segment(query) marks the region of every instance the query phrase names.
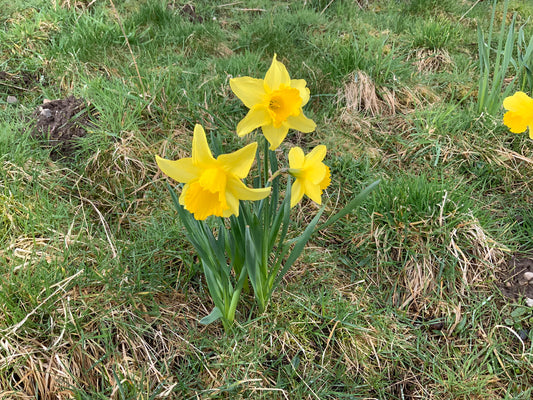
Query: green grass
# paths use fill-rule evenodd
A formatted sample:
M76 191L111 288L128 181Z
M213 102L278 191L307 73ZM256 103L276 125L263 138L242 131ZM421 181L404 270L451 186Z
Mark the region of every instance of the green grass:
M533 175L532 142L526 135L511 135L498 116L479 115L476 110L477 68L476 22L488 29L491 2L418 0L273 2L261 0L246 2L115 0L125 38L109 1L11 1L2 12L0 22L0 98L0 398L147 399L166 398L201 399L530 399L532 395L533 341L531 311L521 299L507 300L496 287L513 256L531 253ZM203 326L197 322L213 309L198 259L185 237L153 155L175 158L189 156L193 125L200 122L227 152L253 140L234 136L235 126L247 110L229 90L229 78L247 75L262 78L275 52L294 78L306 79L312 95L305 112L318 123L313 134L290 134L282 149L299 144L306 152L319 143L326 143L333 180L327 194L327 213L337 210L364 187L379 178L382 183L359 210L317 234L287 275L264 315L253 308L253 294L245 294L234 331L226 335L220 325ZM95 124L70 157L52 161L49 149L30 136L33 112L45 100L70 96L82 97L95 109ZM308 223L318 209L309 201L294 209L292 235ZM517 0L509 7L521 25L533 11L529 0ZM185 3L195 5L195 19L180 13ZM17 104L8 104L7 95L17 96Z

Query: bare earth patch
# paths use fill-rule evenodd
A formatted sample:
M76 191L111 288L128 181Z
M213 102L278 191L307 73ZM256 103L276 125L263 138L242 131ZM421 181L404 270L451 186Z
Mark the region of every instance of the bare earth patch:
M37 120L31 134L36 138L43 141L43 147L52 148L51 156L54 160L71 157L73 153L78 145L76 140L88 134L86 128L94 125L92 122L94 115L89 105L82 99L71 96L64 99L54 100L46 100L34 111L32 116Z

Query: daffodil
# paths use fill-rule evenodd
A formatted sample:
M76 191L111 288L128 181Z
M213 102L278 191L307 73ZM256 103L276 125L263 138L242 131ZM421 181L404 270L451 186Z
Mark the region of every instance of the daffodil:
M312 150L309 154L305 155L302 149L298 147L293 147L289 152L289 173L296 178L291 188L291 202L290 206L293 207L303 198L304 194L320 205L321 203L321 197L323 190L329 186L330 182L330 169L322 162L326 154L327 148L323 145L319 145Z
M200 124L195 125L192 147L192 158L185 158L173 161L156 156L156 162L163 173L181 183L185 183L179 199L180 203L187 210L192 213L197 220L203 220L212 215L222 217L227 217L239 214L239 200L261 200L269 195L271 188L250 189L242 181L248 174L254 160L258 143L252 143L232 153L220 155L215 159L210 151L204 129Z
M514 133L520 133L525 132L529 127L529 135L533 140L533 99L529 97L526 93L519 91L513 95L504 99L503 104L504 108L508 111L504 114L503 121L506 126L509 127L510 131Z
M285 66L276 59L275 54L272 63L264 79L245 77L234 78L230 80L231 89L240 100L250 109L246 116L240 121L237 127L237 134L242 137L261 126L264 135L270 144L270 149L274 150L281 144L290 129L298 130L305 133L312 132L317 125L303 114L302 107L306 105L310 97L310 92L306 85L306 81L302 79L291 79Z

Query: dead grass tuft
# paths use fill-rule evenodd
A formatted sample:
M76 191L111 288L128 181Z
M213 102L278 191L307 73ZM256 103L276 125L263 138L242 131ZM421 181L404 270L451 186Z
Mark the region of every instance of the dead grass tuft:
M431 104L439 100L437 95L429 88L421 85L416 85L414 88L404 87L397 90L385 87L377 88L371 78L364 71L358 71L349 75L344 86L337 94L338 104L342 106L340 117L342 121L350 125L355 126L359 131L362 127L362 121L370 116L374 117L393 116L399 113L405 114L413 111L422 105Z
M151 395L157 386L159 392L158 398L168 398L177 384L174 378L164 372L175 368L180 359L193 356L202 361L206 356L188 340L190 327L196 323L198 311L205 312L203 303L193 292L189 292L187 299L183 293L176 292L155 298L159 314L139 303L137 309L130 304L118 304L112 301L107 304L102 304L99 291L93 293L81 288L74 288L56 300L57 306L56 311L51 317L51 337L47 340L37 340L30 332L20 331L15 335L9 334L0 339L0 367L3 371L0 386L6 390L10 388L14 398L20 399L39 398L52 400L73 398L76 390L96 391L108 394L110 399L119 399L122 388L130 386L138 388L138 394ZM82 345L79 335L84 337ZM72 331L73 326L78 328Z
M93 4L95 4L97 0L54 0L54 7L56 10L58 6L59 7L69 9L74 9L78 10L83 11L90 8Z
M413 65L419 73L425 73L425 74L438 72L446 70L453 65L453 61L448 52L444 49L429 49L425 48L423 49L419 49L414 52L414 57Z
M375 85L371 78L363 71L358 71L349 75L343 89L337 94L339 103L344 104L345 108L341 114L342 119L344 113L350 113L363 112L368 113L373 116L383 113L383 107L376 91Z
M394 288L394 302L401 308L433 318L436 307L443 295L457 293L464 296L466 289L479 287L493 278L498 267L504 263L509 250L492 239L484 230L477 219L472 214L464 214L458 219L453 213L429 216L425 219L411 222L407 225L400 222L393 226L379 214L373 213L369 237L374 243L376 251L376 263L379 267L380 280L385 279L390 287ZM452 259L443 259L437 248L446 248ZM452 217L457 222L451 230L442 229L450 223ZM441 208L443 209L448 194L444 193ZM450 276L456 277L450 281Z

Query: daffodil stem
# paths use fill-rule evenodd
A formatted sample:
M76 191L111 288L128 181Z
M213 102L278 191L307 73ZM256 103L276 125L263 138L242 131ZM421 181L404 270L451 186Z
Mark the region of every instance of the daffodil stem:
M278 170L268 179L268 183L274 182L273 181L273 180L283 173L284 173L288 172L288 168L282 168Z
M268 141L263 136L263 156L264 176L264 183L266 187L266 185L268 181L269 171L269 156L268 158L269 145Z

